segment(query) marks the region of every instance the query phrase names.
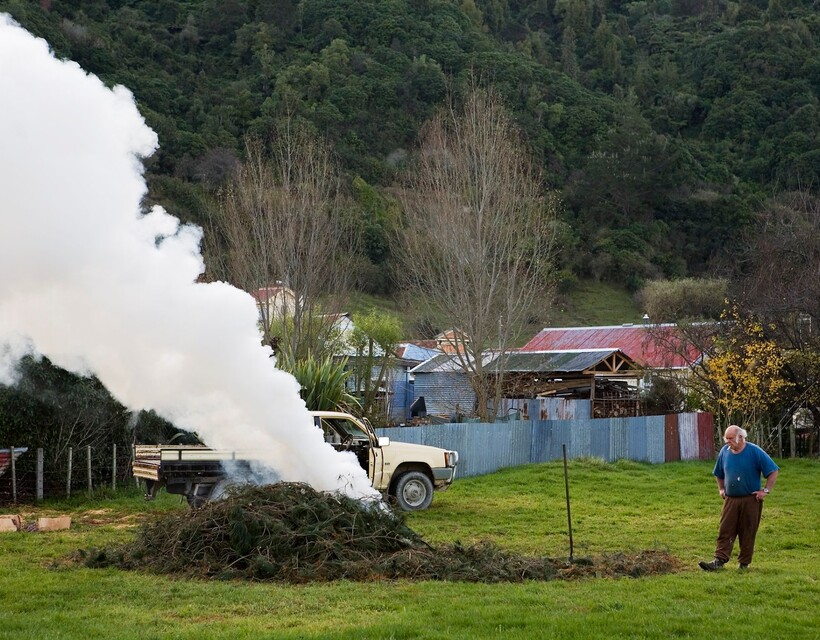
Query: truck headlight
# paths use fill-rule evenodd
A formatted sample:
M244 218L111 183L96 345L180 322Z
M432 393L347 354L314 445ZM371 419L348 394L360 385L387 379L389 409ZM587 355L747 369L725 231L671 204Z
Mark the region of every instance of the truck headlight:
M458 463L458 451L445 451L445 465L448 467L456 467Z

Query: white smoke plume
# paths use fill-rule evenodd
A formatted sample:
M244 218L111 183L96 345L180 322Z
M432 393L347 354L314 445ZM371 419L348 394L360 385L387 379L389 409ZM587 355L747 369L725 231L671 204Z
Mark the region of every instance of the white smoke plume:
M0 14L0 351L0 383L13 383L15 363L26 353L45 355L57 365L83 375L94 373L120 402L132 410L152 409L180 427L194 431L211 447L265 452L265 461L283 480L307 482L319 490L341 490L356 497L377 496L352 454L339 454L326 444L299 396L295 378L274 368L269 349L260 345L256 305L249 295L224 283L195 283L204 267L199 250L200 229L181 224L159 207L143 216L139 205L146 191L141 160L155 150L159 142L137 110L132 94L123 87L110 88L72 62L55 60L46 43L23 30L5 14Z

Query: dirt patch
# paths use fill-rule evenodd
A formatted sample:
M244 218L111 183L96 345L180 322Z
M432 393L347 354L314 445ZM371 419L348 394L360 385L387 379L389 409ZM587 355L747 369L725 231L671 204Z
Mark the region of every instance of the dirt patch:
M90 567L110 566L213 579L269 580L293 583L342 579L365 581L391 579L440 580L490 583L598 577L634 577L671 572L679 566L675 558L661 550L611 554L600 557L569 560L527 556L506 552L489 543L466 546L457 544L432 547L407 526L402 515L380 506L366 506L346 497L317 492L305 484L283 483L261 487L247 487L196 510L179 512L143 523L133 543L111 548L79 551L76 558Z
M118 529L131 528L137 526L144 517L142 514L131 514L123 516L110 509L99 509L95 510L90 510L80 514L75 515L75 519L79 524L89 526L112 526Z
M130 514L124 516L112 509L93 509L82 512L73 512L69 514L73 523L79 526L110 526L116 529L134 528L146 519L145 514ZM37 521L42 518L58 518L67 514L50 510L45 512L27 511L19 513L23 521L22 531L37 531Z

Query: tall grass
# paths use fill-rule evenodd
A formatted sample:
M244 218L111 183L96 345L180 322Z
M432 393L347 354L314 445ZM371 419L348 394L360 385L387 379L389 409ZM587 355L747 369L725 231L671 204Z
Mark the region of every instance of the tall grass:
M626 323L640 323L644 312L634 295L624 288L611 283L579 280L570 290L554 299L546 297L535 303L525 326L521 327L521 333L516 343L519 347L527 342L543 328L549 326L605 326ZM420 311L414 304L389 298L358 293L351 297L350 311L364 314L374 309L389 313L399 319L408 339L430 338L434 335L420 335L420 326L431 325L434 333L448 328L446 319L426 315L427 311Z
M75 519L68 532L0 534L0 638L387 638L739 638L820 638L820 491L820 465L817 461L784 460L776 489L767 500L752 569L744 574L732 567L712 574L699 571L695 562L712 556L720 504L709 463L648 464L583 460L570 462L569 477L575 556L657 547L667 549L680 558L686 567L679 573L649 578L491 585L430 582L343 582L290 586L262 583L188 581L114 570L90 570L65 562L66 555L78 549L127 540L140 520L155 511L185 508L171 495L147 504L135 496L83 505L52 504L26 515L67 512ZM506 549L557 557L569 555L563 465L551 463L506 470L488 476L457 480L449 491L439 495L429 511L412 514L408 524L432 543L491 539Z
M542 326L606 326L627 323L640 324L643 312L631 293L625 289L608 283L582 280L569 292L559 297L557 304L551 309L548 319L549 323Z

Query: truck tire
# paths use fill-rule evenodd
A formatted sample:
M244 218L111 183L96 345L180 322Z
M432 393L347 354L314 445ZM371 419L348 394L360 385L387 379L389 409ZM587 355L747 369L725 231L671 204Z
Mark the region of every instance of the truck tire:
M433 485L429 477L422 472L418 471L410 471L403 474L399 477L395 486L395 496L397 503L402 510L407 511L414 511L423 510L429 507L433 498Z
M185 494L188 504L192 508L198 508L204 505L209 499L214 485L206 484L196 484L191 487L189 492Z

